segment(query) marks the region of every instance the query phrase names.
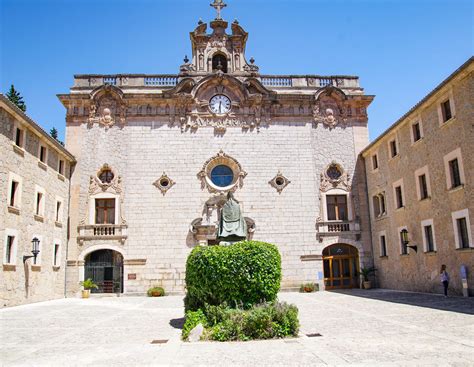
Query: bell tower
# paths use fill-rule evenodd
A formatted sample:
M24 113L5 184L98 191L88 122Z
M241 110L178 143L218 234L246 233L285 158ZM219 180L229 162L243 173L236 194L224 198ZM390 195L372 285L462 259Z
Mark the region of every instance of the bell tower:
M181 75L205 76L214 73L220 72L237 76L257 75L259 70L257 66L253 64L253 59L248 63L245 56L245 51L248 34L239 24L236 19L230 26L231 34L227 33L229 23L221 18L221 10L227 6L222 0L215 0L210 5L216 9L217 13L216 18L208 24L213 32L207 33L208 25L200 20L194 31L190 33L190 37L192 45L192 58L191 63L187 58L181 68Z

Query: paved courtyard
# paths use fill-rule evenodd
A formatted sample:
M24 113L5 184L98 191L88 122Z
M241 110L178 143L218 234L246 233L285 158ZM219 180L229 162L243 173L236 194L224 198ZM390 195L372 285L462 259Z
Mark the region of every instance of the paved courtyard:
M116 297L81 299L66 299L16 307L0 310L0 330L1 334L0 361L2 366L31 365L65 366L76 365L140 366L147 365L217 365L221 366L306 365L405 365L474 366L474 300L455 297L446 299L440 296L379 290L352 290L337 292L321 292L312 294L282 293L280 299L297 305L300 310L301 336L295 339L228 343L207 342L184 343L179 339L183 313L182 297L172 296L162 298ZM164 344L151 344L153 340L169 340ZM319 337L306 337L311 333L320 333Z

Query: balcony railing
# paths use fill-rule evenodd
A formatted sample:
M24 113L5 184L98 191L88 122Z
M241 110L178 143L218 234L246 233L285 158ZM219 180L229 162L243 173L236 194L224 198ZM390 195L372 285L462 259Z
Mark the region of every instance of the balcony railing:
M144 80L145 86L176 86L178 81L178 77L163 76L159 76L161 77L145 77Z
M91 241L95 240L104 239L117 240L124 243L127 238L127 225L103 224L95 224L91 225L84 225L78 226L78 233L79 231L78 240L81 245L86 241Z
M123 87L128 88L141 87L169 89L177 85L179 80L179 75L175 74L125 74L107 75L85 74L83 75L75 75L74 88L95 88L102 85L113 85L121 88ZM330 85L340 88L359 88L359 81L358 77L352 76L329 76L307 75L260 75L260 79L263 85L269 88L321 88Z
M317 234L318 238L324 237L346 235L354 235L358 238L361 234L359 221L354 221L318 221L316 224Z

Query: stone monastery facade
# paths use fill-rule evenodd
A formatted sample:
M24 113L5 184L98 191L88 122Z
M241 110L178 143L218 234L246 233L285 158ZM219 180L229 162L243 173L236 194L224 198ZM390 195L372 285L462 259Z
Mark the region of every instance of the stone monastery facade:
M185 292L185 267L188 254L196 246L229 245L217 237L222 210L230 192L240 207L239 227L247 238L277 244L282 257L282 290L297 290L304 283L318 283L320 290L361 287L360 269L376 265L375 286L405 290L438 292L440 264L447 264L452 280L450 292L472 294L474 261L473 178L474 137L472 128L473 62L471 58L369 146L367 108L375 96L365 94L357 76L263 75L253 59L246 56L247 33L236 20L230 24L220 17L224 2L216 0L217 18L207 24L200 21L190 35L192 59L185 58L176 75L76 75L69 93L57 95L66 109L66 149L0 94L0 193L4 199L0 208L0 252L3 258L0 280L0 307L81 294L80 281L90 278L100 287L92 292L143 296L151 286L162 286L168 294ZM38 258L22 261L23 255L30 255L33 238L40 241Z
M66 110L66 147L78 160L71 179L70 242L67 267L67 288L72 295L79 290L78 281L90 276L101 281L104 290L143 294L151 286L160 285L170 292L184 291L185 265L187 256L194 246L215 244L219 212L230 190L239 202L249 228L248 238L275 243L281 251L283 264L283 288L295 288L306 282L317 282L324 288L323 249L339 244L350 245L352 255L341 268L334 285L355 285L358 264L371 261L370 240L364 193L363 171L357 169L357 154L368 144L367 107L374 97L365 95L356 76L279 76L262 74L253 59L247 59L245 52L248 34L236 20L230 24L219 16L208 25L202 22L191 32L192 60L185 59L178 75L76 75L70 93L58 95Z

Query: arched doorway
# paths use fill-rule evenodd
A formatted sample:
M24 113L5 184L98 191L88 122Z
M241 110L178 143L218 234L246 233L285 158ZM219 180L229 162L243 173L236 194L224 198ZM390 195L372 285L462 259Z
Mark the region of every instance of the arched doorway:
M358 251L355 247L345 244L335 244L324 248L323 254L324 284L326 289L354 288L359 286L358 282L359 260Z
M218 53L217 53L213 56L212 61L212 70L215 71L220 70L225 73L229 72L228 71L228 67L227 58L224 54Z
M84 275L84 279L91 278L100 288L91 290L92 293L123 293L123 257L119 252L108 249L94 251L85 257Z

